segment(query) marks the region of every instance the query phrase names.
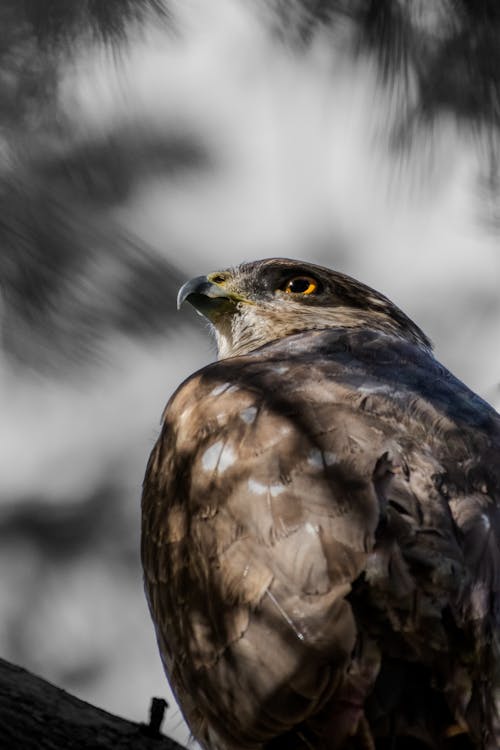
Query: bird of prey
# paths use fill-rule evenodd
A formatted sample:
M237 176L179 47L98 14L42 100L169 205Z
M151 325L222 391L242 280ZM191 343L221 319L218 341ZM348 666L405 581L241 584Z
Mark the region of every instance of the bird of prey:
M385 296L345 275L312 264L286 259L266 259L193 279L181 288L179 302L188 301L212 323L220 359L195 373L180 386L165 408L162 431L148 463L143 492L142 553L146 591L166 672L195 738L209 750L346 750L351 748L405 750L494 750L500 747L499 619L500 615L500 415L435 360L428 337Z

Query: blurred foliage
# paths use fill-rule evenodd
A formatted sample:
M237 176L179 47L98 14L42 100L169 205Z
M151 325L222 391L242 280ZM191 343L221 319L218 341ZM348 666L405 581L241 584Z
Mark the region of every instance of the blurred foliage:
M275 0L271 5L275 11L275 28L280 35L295 40L298 45L307 47L319 31L330 31L337 35L335 42L349 40L351 53L355 55L374 53L385 82L393 82L398 77L404 80L403 94L410 120L405 122L407 127L414 124L415 119L426 120L447 112L474 126L498 126L500 122L500 6L495 0L352 0ZM264 0L264 7L270 5Z
M2 247L0 258L0 287L2 294L2 339L4 350L14 360L42 371L61 372L61 365L89 365L103 355L101 343L105 345L110 334L144 335L167 334L169 317L175 312L175 296L184 275L173 264L136 239L127 235L108 218L48 191L33 181L20 183L11 176L0 185L0 240Z
M168 334L169 317L174 313L176 292L185 275L175 263L123 230L111 215L113 207L126 201L139 180L147 175L173 175L179 170L202 169L207 166L207 157L199 145L186 137L152 134L138 130L70 146L68 150L37 154L0 175L0 287L3 302L2 331L4 350L16 360L43 370L60 368L62 362L83 364L93 362L102 342L113 332L137 336ZM172 258L176 251L173 247L168 254Z
M184 276L175 264L118 226L111 215L112 207L125 204L140 179L206 167L208 158L203 147L192 137L184 133L154 132L140 125L120 127L112 133L74 134L58 104L58 83L66 63L81 46L96 41L123 46L128 30L157 16L169 28L167 6L160 0L26 0L22 2L3 0L0 4L0 246L1 329L4 351L16 361L53 374L64 364L94 362L101 344L112 331L137 336L167 332L169 315L174 311L175 293ZM117 59L109 58L109 66L118 65Z
M98 0L21 0L2 0L0 15L3 19L2 29L6 32L13 29L22 29L40 43L45 45L68 44L87 35L107 42L124 41L131 26L134 22L142 23L152 17L170 19L165 0Z
M33 132L54 116L54 99L57 89L59 66L85 43L102 41L112 45L123 45L127 38L127 32L153 18L160 19L168 27L171 21L164 0L0 0L0 136L12 130L19 136L20 127L28 128Z

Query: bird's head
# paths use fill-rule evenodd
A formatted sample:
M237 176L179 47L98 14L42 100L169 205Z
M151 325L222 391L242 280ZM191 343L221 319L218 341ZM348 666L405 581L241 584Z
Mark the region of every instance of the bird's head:
M383 295L363 284L345 275L311 263L281 258L273 258L243 264L237 267L193 278L181 287L178 297L178 307L186 300L212 323L217 342L219 358L245 354L269 342L304 331L331 328L373 328L402 337L420 346L430 348L431 344L425 335L405 314Z

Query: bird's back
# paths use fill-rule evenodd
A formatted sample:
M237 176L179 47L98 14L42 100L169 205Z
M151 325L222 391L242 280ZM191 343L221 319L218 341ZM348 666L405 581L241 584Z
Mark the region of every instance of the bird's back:
M243 748L304 748L391 747L394 736L420 747L493 749L500 745L497 717L497 636L500 595L499 416L421 348L380 331L332 329L289 336L248 354L212 364L183 383L166 408L163 431L148 464L143 496L143 557L148 595L166 668L194 731L212 750Z

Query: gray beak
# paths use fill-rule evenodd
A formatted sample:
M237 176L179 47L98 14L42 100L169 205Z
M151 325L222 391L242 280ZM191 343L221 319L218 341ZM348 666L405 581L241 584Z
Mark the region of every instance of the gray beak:
M208 280L206 276L199 276L190 280L183 285L179 291L177 299L177 308L179 309L186 300L199 312L209 318L215 313L225 311L230 307L234 307L236 301L229 296L222 288Z

